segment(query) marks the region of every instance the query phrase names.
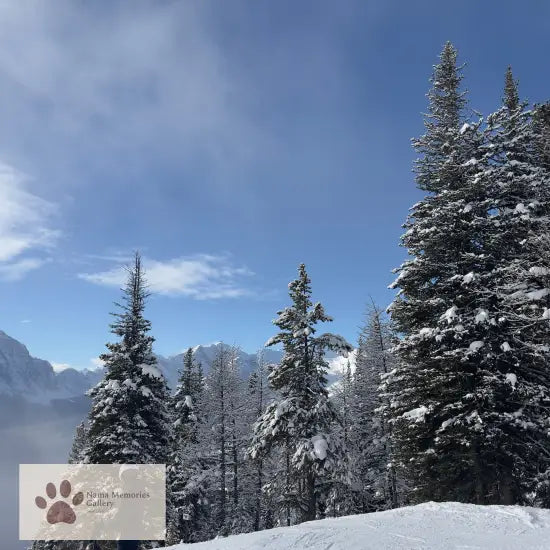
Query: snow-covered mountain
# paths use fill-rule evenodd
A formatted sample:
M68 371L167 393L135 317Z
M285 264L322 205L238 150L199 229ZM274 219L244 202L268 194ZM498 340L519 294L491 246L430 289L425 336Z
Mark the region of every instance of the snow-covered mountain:
M47 403L54 399L65 399L82 395L101 378L102 374L101 370L86 370L80 371L70 368L57 373L48 361L32 357L25 346L2 331L0 331L0 395L9 396L24 396L27 400L37 403Z
M15 339L0 330L0 396L19 396L32 403L46 404L53 400L64 400L84 396L88 390L101 379L103 372L102 368L79 370L68 368L57 372L48 361L32 357L25 346ZM184 353L168 357L157 355L159 366L163 372L170 387L174 388L177 382L178 372L182 367ZM222 343L218 342L210 345L199 345L193 348L195 359L201 363L205 373L207 373ZM239 355L242 375L246 377L256 368L256 354L250 354L240 350ZM327 354L330 370L329 380L335 380L346 360L333 354ZM282 351L267 348L262 351L265 363L278 363L282 357ZM353 364L355 354L351 353L350 359Z
M184 354L182 353L168 357L157 355L158 364L166 378L170 388L174 388L177 382L178 372L182 367ZM209 345L198 345L193 348L194 356L195 360L201 363L204 372L207 373L220 347L227 344L219 342ZM256 354L249 354L239 349L239 359L241 370L241 374L245 377L251 374L257 367L257 358ZM282 357L282 352L271 349L263 349L263 358L266 363L278 363Z
M183 550L189 548L196 550L280 550L284 549L303 550L434 550L461 549L496 550L545 550L550 548L550 511L520 506L482 506L449 502L437 503L429 502L419 505L381 512L308 522L292 527L284 527L219 539L197 544L172 546L165 550Z

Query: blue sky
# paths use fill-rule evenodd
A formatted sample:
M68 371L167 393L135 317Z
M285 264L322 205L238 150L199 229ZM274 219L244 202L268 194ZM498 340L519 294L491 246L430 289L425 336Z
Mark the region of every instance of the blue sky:
M499 104L505 66L512 64L523 96L535 102L549 99L550 4L544 1L500 2L372 1L92 2L57 0L54 8L47 2L2 2L0 13L0 328L25 343L33 355L80 368L93 365L109 337L109 313L119 296L120 268L135 248L142 251L154 294L148 306L157 352L169 355L195 344L223 340L253 352L275 332L271 322L278 309L288 304L287 283L295 276L298 263L305 262L313 282L314 298L322 301L335 320L330 329L354 341L369 294L384 307L391 301L391 272L405 257L397 242L409 207L420 198L410 171L414 158L409 139L421 133L430 73L445 40L452 40L467 63L465 85L470 91L470 106L487 114Z

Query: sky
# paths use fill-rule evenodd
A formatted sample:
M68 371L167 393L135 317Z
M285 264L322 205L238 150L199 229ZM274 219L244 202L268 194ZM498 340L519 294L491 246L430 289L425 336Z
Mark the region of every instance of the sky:
M354 341L370 298L384 308L392 301L392 270L406 258L398 242L409 207L423 196L413 185L411 137L421 135L430 74L444 43L450 39L459 51L471 108L487 114L499 106L505 68L511 63L523 98L535 102L550 99L550 4L544 0L439 2L282 0L278 1L67 1L0 1L0 329L26 344L32 354L62 367L92 368L112 337L108 327L124 280L122 267L136 249L142 253L152 294L147 307L157 354L173 355L190 346L224 340L252 353L276 332L271 321L289 303L287 285L304 261L312 280L314 301L321 301L335 321L325 328Z

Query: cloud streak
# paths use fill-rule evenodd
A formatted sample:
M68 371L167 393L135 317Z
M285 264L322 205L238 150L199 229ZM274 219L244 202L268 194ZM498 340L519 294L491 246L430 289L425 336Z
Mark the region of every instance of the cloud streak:
M215 255L201 254L197 255L162 261L144 258L145 275L150 290L155 293L168 296L183 296L198 300L211 300L225 298L236 298L253 294L251 290L241 283L247 278L254 275L248 268L235 266L226 255ZM127 273L124 266L119 265L109 270L96 273L84 273L77 275L82 279L88 282L109 287L122 287L126 281Z
M8 165L0 163L0 279L7 281L15 281L23 278L25 274L42 266L48 260L35 254L52 248L61 233L51 227L52 218L56 210L55 205L33 194L25 188L27 181L24 176Z

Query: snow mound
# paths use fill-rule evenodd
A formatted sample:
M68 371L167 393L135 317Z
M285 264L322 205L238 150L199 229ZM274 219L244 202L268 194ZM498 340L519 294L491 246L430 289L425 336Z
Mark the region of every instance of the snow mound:
M550 510L513 506L479 506L470 504L429 502L420 505L381 512L304 523L298 526L277 528L260 532L234 536L196 544L181 544L169 548L180 550L341 550L426 550L471 549L517 550L522 548L532 550L547 550L550 546Z

